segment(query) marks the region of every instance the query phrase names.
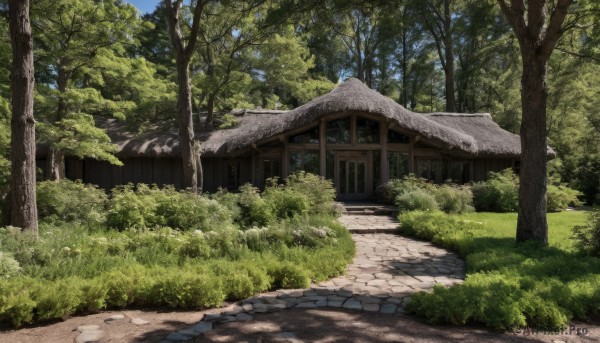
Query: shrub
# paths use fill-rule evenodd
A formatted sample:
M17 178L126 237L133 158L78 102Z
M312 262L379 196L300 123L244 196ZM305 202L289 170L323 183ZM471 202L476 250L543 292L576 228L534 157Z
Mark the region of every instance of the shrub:
M191 308L196 309L219 306L225 298L221 279L209 274L199 273L192 271L185 270L183 271L174 271L161 275L154 286L153 291L154 305L166 305L172 308Z
M85 185L80 181L71 181L66 179L58 182L54 181L44 181L38 182L36 190L38 213L41 220L48 222L57 222L55 221L84 223L87 225L96 225L104 223L106 214L107 197L103 190L91 185Z
M0 279L5 279L13 277L17 275L21 272L21 268L19 262L13 258L10 254L0 251Z
M490 172L486 182L479 183L475 183L472 188L474 206L477 211L508 212L515 212L518 208L518 178L510 168L499 172Z
M147 185L141 184L137 185L137 191L131 183L124 186L120 186L113 189L107 217L107 222L110 227L120 230L128 228L138 228L149 227L156 222L153 217L158 205L156 199L152 194L150 189Z
M428 192L433 192L436 186L427 180L422 178L417 178L412 174L409 175L399 179L392 179L382 185L378 186L376 191L383 202L392 205L394 204L398 196L404 193L418 189L422 189Z
M302 215L308 212L310 205L310 201L307 196L291 189L287 187L279 186L274 186L266 189L263 196L264 201L267 203L271 210L278 219L292 218L298 215Z
M569 206L578 206L582 204L577 198L582 194L575 190L562 185L557 186L553 185L548 185L547 192L547 212L560 212L564 210Z
M310 212L314 213L333 214L333 206L335 201L336 193L335 189L331 180L324 179L320 176L302 171L298 171L288 176L285 183L285 188L296 194L302 194L308 199L308 203L310 207Z
M409 190L397 196L396 200L396 204L400 211L412 211L416 210L427 211L434 211L439 209L439 206L433 194L423 189L412 189L414 190Z
M260 226L265 226L274 221L274 217L270 207L261 197L257 188L248 183L240 187L239 201L239 205L241 209L240 219L242 224L245 226L251 226L255 225Z
M150 228L164 226L182 230L214 230L226 226L231 222L227 209L218 203L203 196L186 191L177 191L172 187L160 189L142 184L138 184L135 188L131 185L121 186L114 189L109 205L107 220L109 226L121 230L128 228Z
M600 211L597 210L590 213L588 220L586 225L578 226L573 227L573 233L572 238L574 239L575 245L578 249L591 255L600 257Z
M273 286L278 289L279 288L307 288L310 284L310 277L306 270L297 265L287 262L288 263L278 264L270 267L268 271L273 280Z
M473 194L469 187L445 184L436 188L435 191L435 199L439 205L439 208L446 213L464 213L473 211Z

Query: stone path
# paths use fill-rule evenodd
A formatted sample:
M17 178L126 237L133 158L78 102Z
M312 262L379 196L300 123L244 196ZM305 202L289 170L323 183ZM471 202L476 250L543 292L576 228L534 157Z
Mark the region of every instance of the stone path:
M426 242L419 241L389 233L353 234L357 249L357 253L352 264L348 268L346 275L313 285L308 289L283 290L262 294L204 316L203 320L189 328L172 333L165 338L164 342L176 342L190 340L212 329L214 324L253 320L252 314L276 311L287 308L305 308L334 307L390 314L404 312L403 308L410 300L410 296L416 292L431 290L435 284L450 285L463 282L465 274L465 266L463 261L455 254ZM354 232L371 232L383 228L397 228L398 223L392 217L348 215L340 218L341 222Z
M347 227L351 233L367 234L370 233L396 233L398 229L399 223L397 220L390 216L370 215L364 215L348 214L339 218L340 223Z

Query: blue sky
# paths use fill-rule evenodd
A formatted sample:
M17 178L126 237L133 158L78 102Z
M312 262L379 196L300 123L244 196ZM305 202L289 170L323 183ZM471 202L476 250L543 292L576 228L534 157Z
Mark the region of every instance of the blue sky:
M127 0L125 1L135 6L143 13L151 12L155 9L156 5L162 0Z

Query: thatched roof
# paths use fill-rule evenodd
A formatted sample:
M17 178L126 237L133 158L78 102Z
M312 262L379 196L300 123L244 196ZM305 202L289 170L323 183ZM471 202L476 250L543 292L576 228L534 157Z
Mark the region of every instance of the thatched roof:
M473 137L477 143L477 156L482 157L486 156L493 157L504 157L511 158L520 156L521 149L519 136L503 129L494 121L489 113L464 114L456 113L432 113L427 115L429 119L438 123L457 130ZM548 157L555 157L555 152L548 146Z
M290 111L256 110L244 110L231 112L238 118L238 126L229 129L208 131L198 130L197 137L202 143L203 156L225 156L243 151L251 147L255 143L313 123L325 114L352 112L357 113L368 113L385 117L389 122L443 147L456 149L473 156L497 156L518 158L520 154L520 144L519 137L500 128L488 114L475 114L471 115L442 113L422 114L411 112L394 101L369 88L357 79L349 79L331 92ZM141 135L134 135L126 132L123 125L115 120L107 120L97 124L105 129L119 149L118 157L144 156L149 157L178 157L180 152L178 141L177 127L172 126L158 125Z

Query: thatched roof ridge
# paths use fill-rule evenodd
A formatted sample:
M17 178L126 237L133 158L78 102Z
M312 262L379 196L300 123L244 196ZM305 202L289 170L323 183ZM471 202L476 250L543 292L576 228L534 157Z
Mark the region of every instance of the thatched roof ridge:
M211 136L204 146L207 153L231 152L239 148L247 147L257 141L283 133L309 124L325 114L348 112L354 112L369 113L383 116L391 122L425 137L460 149L469 153L477 153L476 142L471 136L432 121L420 114L409 111L391 99L369 88L357 79L349 79L331 92L315 99L293 110L279 114L276 120L260 120L247 130L225 130L216 136Z
M288 111L255 109L251 110L235 110L231 112L237 119L238 125L230 129L214 130L197 129L197 139L202 142L202 151L204 156L224 156L243 152L254 144L315 122L323 115L337 113L367 113L383 116L390 124L394 124L441 146L458 150L472 156L480 156L520 158L520 143L519 136L504 130L497 125L487 113L470 114L448 113L421 114L410 111L388 98L369 88L357 79L349 79L331 92L295 109ZM103 127L119 149L118 157L179 157L180 151L177 127L171 121L155 125L144 133L139 135L128 132L124 124L114 119L102 119L97 122L98 127ZM554 153L549 147L549 155L553 157Z
M488 156L493 157L519 158L521 153L520 136L503 129L494 121L489 113L464 114L460 113L445 113L441 112L428 114L429 119L445 126L453 128L471 136L476 140L478 149L477 156L482 157ZM555 152L548 146L548 157L555 157Z

